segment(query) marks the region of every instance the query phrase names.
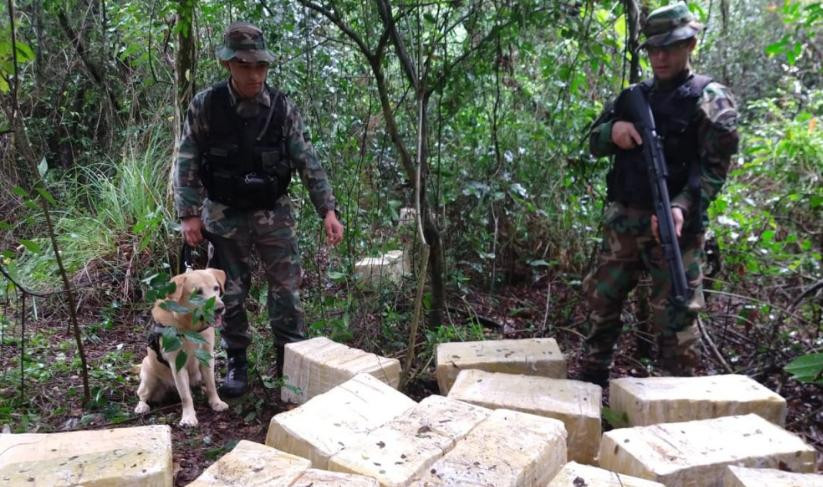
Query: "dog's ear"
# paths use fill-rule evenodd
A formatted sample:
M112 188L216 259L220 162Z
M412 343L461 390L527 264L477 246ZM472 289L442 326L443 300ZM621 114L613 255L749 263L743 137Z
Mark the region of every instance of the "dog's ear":
M175 283L175 288L174 292L167 296L167 299L177 302L181 300L183 293L184 289L184 285L187 279L185 274L181 274L173 277L171 281Z
M220 287L221 293L223 293L225 289L226 273L222 270L213 268L205 269L214 276L218 283Z

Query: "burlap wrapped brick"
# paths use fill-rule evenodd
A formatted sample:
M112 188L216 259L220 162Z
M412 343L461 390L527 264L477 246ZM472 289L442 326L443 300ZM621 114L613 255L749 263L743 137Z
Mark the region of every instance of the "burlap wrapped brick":
M86 485L97 487L112 487L126 485L153 487L169 487L173 486L171 431L168 426L160 425L103 430L40 434L0 434L0 484L5 485L37 486L52 487Z
M325 337L318 337L286 345L285 350L284 370L287 386L281 389L281 398L284 402L303 403L315 396L325 392L360 373L370 374L394 388L398 386L401 369L399 360L376 355L335 342Z
M343 486L348 487L378 487L381 485L374 479L369 477L353 474L334 472L316 469L309 469L289 486L291 487L339 487Z
M539 376L563 379L567 374L566 361L555 340L551 338L534 338L530 339L516 339L442 343L437 346L436 355L436 376L441 394L447 394L460 371L467 369L476 369L492 372Z
M309 459L316 468L327 469L329 457L348 446L358 443L374 429L413 408L416 404L413 400L368 374L360 374L323 394L316 396L306 403L292 410L275 415L271 420L266 440L266 445Z
M670 422L678 422L754 413L778 425L784 425L786 414L786 401L780 396L746 375L719 375L699 377L670 377L624 378L612 380L609 387L610 406L615 412L627 414L631 426L639 426Z
M279 487L289 487L309 469L311 463L303 458L289 454L268 446L242 439L233 449L207 468L194 482L190 483L187 487L233 487L237 486L250 487L254 486Z
M374 477L384 486L407 486L412 479L421 474L426 468L452 448L472 430L489 416L491 411L472 405L440 396L430 396L409 411L369 433L359 444L349 446L329 459L329 470L356 473Z
M355 277L361 282L371 285L379 285L386 282L397 283L401 282L403 277L411 273L411 268L410 259L404 250L394 250L382 255L378 257L366 257L357 262L354 269Z
M731 416L687 422L662 424L613 430L604 434L599 451L599 463L602 468L664 483L668 487L722 487L727 464L761 468L783 468L798 472L814 472L815 450L797 436L755 414L741 416Z
M584 463L593 463L600 442L601 430L601 387L585 382L551 378L486 372L481 370L462 370L448 396L452 398L493 409L501 408L514 410L556 419L563 422L568 434L568 456L572 460Z
M723 487L761 487L765 486L772 487L823 487L823 475L819 474L807 474L787 472L774 469L758 469L733 466L728 466L726 472L724 479Z
M588 465L581 464L574 462L569 462L563 467L546 487L581 487L586 486L595 487L665 487L660 483L610 471L600 468Z
M544 487L566 461L566 446L565 429L561 421L509 410L498 409L474 429L448 453L428 468L424 475L411 484L418 487L443 486L481 486Z

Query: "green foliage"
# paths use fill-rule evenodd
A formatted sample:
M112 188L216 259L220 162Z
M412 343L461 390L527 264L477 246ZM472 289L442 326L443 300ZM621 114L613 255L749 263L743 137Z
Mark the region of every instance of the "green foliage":
M213 324L215 319L215 297L206 298L196 292L189 297L189 306L184 306L172 300L165 300L160 303L160 307L167 311L183 314L192 314L192 323ZM174 352L179 350L175 358L175 367L178 371L185 366L188 359L188 354L182 347L184 340L196 345L203 345L207 343L205 339L199 333L192 330L180 330L171 326L162 327L161 346L164 352ZM195 358L205 366L209 365L212 359L211 353L198 347L195 351ZM173 285L170 292L174 292Z
M317 303L321 308L319 311L322 317L309 323L308 330L310 336L326 336L333 340L341 342L347 342L353 338L353 334L350 328L350 314L348 311L352 304L352 297L342 298L334 296L326 296ZM341 313L328 314L324 316L323 310L330 310L345 310Z
M181 334L173 327L165 327L162 329L161 344L162 349L166 352L174 352L182 348Z
M213 296L209 298L205 298L199 293L193 293L189 299L189 303L193 306L192 315L192 322L198 324L213 324L215 321L215 312L216 298Z
M737 100L751 100L774 95L774 87L778 85L780 78L788 72L784 56L774 56L767 53L766 46L779 42L784 36L789 35L790 28L784 24L780 16L776 11L777 5L785 2L773 2L769 0L754 0L735 4L733 13L725 12L714 3L714 8L706 10L712 15L702 20L706 27L696 54L696 64L699 69L732 88Z
M778 41L766 46L765 51L770 57L779 55L783 55L790 66L796 65L802 56L813 57L820 55L811 44L816 41L815 31L819 32L820 28L823 24L823 7L821 2L808 2L796 0L785 0L778 12L784 23L791 30ZM816 65L820 66L819 58ZM815 62L812 58L811 62Z
M171 276L165 272L158 272L148 276L141 281L147 288L145 295L145 299L147 303L152 303L159 299L163 299L174 292L176 288L176 284L171 280Z
M814 353L800 356L793 360L783 368L797 380L802 382L823 385L823 353Z
M26 43L18 39L12 46L10 29L4 23L4 27L0 29L0 93L8 93L10 89L9 80L14 73L14 64L16 60L18 66L18 70L22 68L24 64L34 59L35 55L31 47Z
M170 299L164 299L176 290L176 285L164 271L150 275L141 281L148 287L145 296L149 304L161 299L159 306L166 311L182 314L191 314L193 324L213 324L216 318L215 311L216 297L205 298L200 292L196 291L190 295L186 306ZM175 359L175 366L178 371L185 365L188 358L187 352L182 349L184 340L196 345L203 345L207 343L205 339L199 333L192 330L180 330L171 326L164 326L162 330L160 343L163 351L170 352L179 351ZM209 365L212 359L212 355L204 349L198 348L195 351L195 358L205 366Z
M398 226L400 208L414 206L413 187L388 130L370 65L350 39L324 17L296 2L195 2L195 23L173 20L182 3L163 0L156 2L103 2L86 17L68 19L88 49L82 61L57 20L58 10L75 11L76 2L43 2L19 17L20 103L45 186L32 187L14 178L17 160L0 161L0 207L15 209L2 217L2 264L12 275L34 288L52 287L57 271L37 203L44 199L58 210L55 221L62 258L77 283L86 269L108 271L114 283L145 275L142 301L164 300L173 290L167 264L178 242L175 214L167 194L174 128L174 60L177 33L192 24L199 47L193 77L198 90L226 76L212 55L225 24L237 18L260 24L277 59L270 69L269 82L286 92L299 107L320 159L330 176L346 228L346 242L329 253L308 193L299 183L290 187L306 278L302 292L310 332L388 355L405 348L412 311L408 285L367 289L352 280L354 262L365 256L411 246L417 239L414 228ZM557 285L576 291L598 240L608 159L594 160L587 152L587 128L603 107L629 81L625 2L478 2L394 3L398 29L413 61L429 58L428 155L426 194L442 238L447 280L458 297L550 276ZM789 297L750 295L777 288L789 293L823 277L820 238L823 215L823 143L819 48L821 9L819 1L688 2L706 28L693 61L697 69L730 86L740 102L742 144L726 186L710 209L711 228L720 244L724 271L712 284L720 291L743 296L730 305L731 325L747 332L771 325L776 330L751 353L779 361L801 354L816 332L821 306L811 298L790 307ZM399 135L414 159L417 154L417 100L394 50L388 46L380 65ZM48 353L49 334L31 336L22 366L30 384L42 384L77 367L69 342ZM264 285L249 293L252 328L251 369L267 390L279 386L271 369L273 353L265 312L266 290ZM380 39L381 20L370 2L326 2L372 50ZM419 361L425 364L438 342L484 339L484 327L474 322L436 325L423 330L426 343ZM91 372L98 385L92 402L99 412L112 407L113 384L120 387L126 362L107 355ZM94 342L115 326L120 307L132 304L125 296L102 293L102 305L84 329L84 339ZM21 432L38 420L37 412L16 401L14 412L0 407L0 418ZM11 49L7 27L0 29L0 92L8 91ZM163 349L182 352L184 340L198 344L199 335L170 332L163 337ZM212 322L214 301L192 298L194 321ZM21 360L11 360L0 388L17 388ZM254 422L264 414L256 398L243 405L243 416ZM4 343L13 343L11 319L0 314ZM552 322L571 322L578 311L571 303ZM79 64L89 62L103 77L97 80ZM198 349L196 358L206 364L211 358ZM649 75L648 61L641 55L640 68ZM189 312L167 301L168 311ZM644 2L649 10L666 2Z
M437 346L442 343L465 341L477 341L484 340L485 336L483 326L476 322L472 322L467 326L441 325L434 329L426 331L426 339L427 349L433 353Z
M167 246L167 239L157 237L164 234L170 223L170 212L165 206L163 192L167 179L167 171L163 167L164 151L160 138L151 138L148 146L141 148L130 148L120 163L79 167L71 180L61 182L59 207L61 211L55 225L63 263L70 274L96 260L108 260L114 258L120 244L127 243L136 252L160 252ZM52 282L57 271L53 251L45 237L38 236L30 239L20 239L27 252L17 261L18 273L35 282ZM18 191L28 196L22 188ZM54 199L42 192L44 197Z
M750 104L749 109L753 117L763 121L755 130L745 132L741 164L731 172L727 187L710 209L711 220L719 222L714 227L722 246L734 252L727 252L727 265L735 268L737 277L746 279L752 274L767 276L784 276L799 272L821 273L821 249L809 238L807 229L815 227L823 217L823 187L819 182L823 176L823 134L818 127L819 120L813 113L819 113L823 104L823 91L809 91L805 110L798 107L792 96L759 100ZM795 81L787 80L791 87Z
M616 429L621 428L625 428L630 426L628 417L625 412L619 413L611 408L603 406L602 411L602 415L603 419L610 424L612 428Z
M175 358L175 370L180 371L186 364L188 359L188 355L184 350L180 350Z

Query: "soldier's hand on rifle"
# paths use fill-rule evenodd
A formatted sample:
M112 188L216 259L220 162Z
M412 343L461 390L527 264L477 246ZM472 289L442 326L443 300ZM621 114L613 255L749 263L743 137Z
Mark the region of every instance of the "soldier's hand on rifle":
M684 222L683 208L677 207L672 207L671 211L677 237L681 237L682 229ZM659 244L660 242L658 220L656 215L651 215L651 229L654 237Z
M334 246L341 242L343 238L344 228L337 218L336 214L333 210L329 210L324 219L324 226L327 237L327 241L330 245Z
M193 247L203 241L203 235L202 231L203 225L201 218L198 216L185 217L181 222L181 231L187 244Z
M632 149L642 144L643 142L642 137L636 129L633 123L624 121L614 121L612 128L611 135L613 143L621 149L626 150Z

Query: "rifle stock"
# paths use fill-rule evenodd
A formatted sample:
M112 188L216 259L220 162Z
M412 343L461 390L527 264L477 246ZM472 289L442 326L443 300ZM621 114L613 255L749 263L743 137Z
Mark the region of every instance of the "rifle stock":
M691 296L686 276L671 210L671 203L667 184L668 172L660 138L657 132L652 112L645 95L638 86L632 86L625 94L625 105L626 113L643 139L642 153L648 172L652 195L654 210L657 217L660 240L671 278L671 299L675 305L685 307Z

